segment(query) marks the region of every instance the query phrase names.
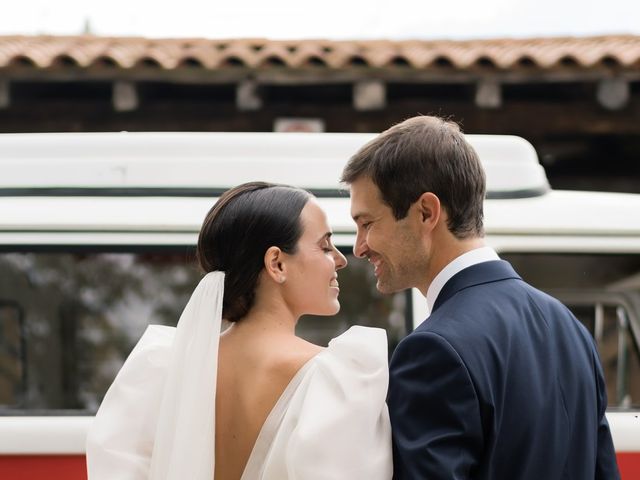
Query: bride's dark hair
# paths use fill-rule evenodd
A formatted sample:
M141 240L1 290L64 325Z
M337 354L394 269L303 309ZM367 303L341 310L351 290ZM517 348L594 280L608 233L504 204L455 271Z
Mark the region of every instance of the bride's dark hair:
M264 255L269 247L275 246L287 253L295 253L297 243L302 233L300 214L312 194L298 188L262 182L250 182L235 187L225 192L208 213L204 221L198 238L197 257L204 272L219 271L225 272L225 279L222 317L233 322L241 319L250 311L255 299L255 292L259 276L264 266Z

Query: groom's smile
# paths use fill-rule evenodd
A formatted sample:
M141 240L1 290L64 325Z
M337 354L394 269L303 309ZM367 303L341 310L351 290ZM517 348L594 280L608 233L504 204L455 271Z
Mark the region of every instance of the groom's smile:
M420 253L420 241L419 232L408 215L401 219L396 219L390 207L382 199L381 192L371 179L365 176L355 180L350 186L351 192L351 214L357 226L357 233L353 251L356 257L366 259L373 265L377 282L376 287L382 293L392 293L423 284L420 273L427 269L422 267L425 262Z

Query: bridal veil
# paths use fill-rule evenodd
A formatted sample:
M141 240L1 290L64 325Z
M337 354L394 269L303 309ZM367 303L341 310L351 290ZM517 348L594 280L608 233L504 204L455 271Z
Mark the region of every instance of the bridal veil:
M219 341L224 287L224 272L210 272L200 281L183 312L176 328L157 326L149 326L125 363L105 397L87 440L88 475L90 479L148 480L212 480L214 471L215 401ZM122 428L123 421L127 422L126 428Z

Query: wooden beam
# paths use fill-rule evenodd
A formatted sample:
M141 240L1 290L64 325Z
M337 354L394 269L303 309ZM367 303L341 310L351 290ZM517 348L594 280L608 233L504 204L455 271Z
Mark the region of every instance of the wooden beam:
M138 108L139 103L137 91L135 83L123 81L118 81L113 84L112 101L113 107L116 111L121 112L132 111Z
M471 69L428 69L366 68L360 69L346 68L342 69L324 68L285 68L281 67L258 69L246 67L216 68L195 68L155 69L133 67L129 68L66 68L45 70L34 68L3 67L2 77L12 81L62 82L69 81L98 81L161 82L181 84L235 84L250 77L262 85L320 85L366 81L374 77L387 83L474 84L478 78L478 72ZM531 70L525 69L503 70L497 69L489 74L501 84L543 84L547 83L582 82L592 83L611 76L611 69L604 68ZM640 70L629 68L616 72L616 76L631 82L640 81Z
M630 98L630 87L627 80L620 78L609 78L598 81L597 95L597 99L600 105L609 110L620 110L627 106Z
M10 85L9 81L5 80L0 80L0 109L5 109L9 107L11 102L10 93Z
M480 108L489 109L494 109L502 107L502 89L500 84L494 80L481 80L476 84L475 101L475 105Z
M377 80L364 80L354 84L353 89L353 106L358 111L370 111L381 110L386 107L386 85L383 81Z
M263 105L263 101L260 95L259 86L254 80L245 80L238 83L236 89L236 107L241 111L255 111L261 109Z

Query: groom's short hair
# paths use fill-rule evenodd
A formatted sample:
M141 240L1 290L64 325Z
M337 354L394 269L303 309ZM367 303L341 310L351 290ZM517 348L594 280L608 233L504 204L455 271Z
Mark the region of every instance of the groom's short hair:
M457 124L434 116L416 116L394 126L385 131L368 143L352 156L343 170L341 181L349 184L361 177L369 177L380 191L383 201L391 208L396 219L401 219L406 216L410 206L425 192L432 192L437 196L448 215L448 228L457 238L466 238L483 235L483 204L486 188L485 174L477 154L465 138Z

